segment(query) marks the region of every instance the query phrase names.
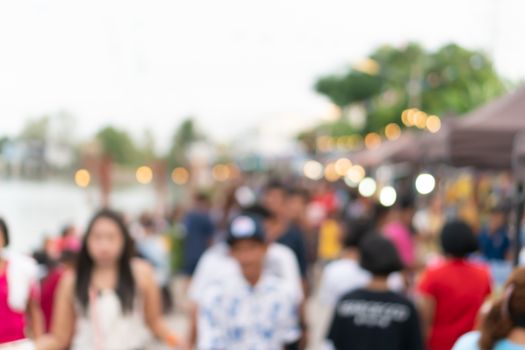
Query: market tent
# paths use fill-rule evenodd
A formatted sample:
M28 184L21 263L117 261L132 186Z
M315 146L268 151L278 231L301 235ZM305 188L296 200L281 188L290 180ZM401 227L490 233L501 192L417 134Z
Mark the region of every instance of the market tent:
M525 86L521 86L514 92L497 99L470 113L457 123L448 133L449 160L452 165L459 166L471 166L483 169L510 169L512 165L511 159L515 136L521 131L525 130Z

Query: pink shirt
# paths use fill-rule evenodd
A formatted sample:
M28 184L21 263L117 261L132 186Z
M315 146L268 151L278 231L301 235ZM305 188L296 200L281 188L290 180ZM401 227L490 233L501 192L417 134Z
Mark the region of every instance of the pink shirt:
M0 318L2 325L0 328L0 344L11 342L24 339L25 335L24 331L26 322L25 321L25 314L12 310L8 303L8 295L7 270L7 263L4 269L0 273Z
M383 232L386 237L391 240L396 247L402 261L405 266L411 266L415 261L415 251L414 244L411 232L400 222L392 222L385 226Z

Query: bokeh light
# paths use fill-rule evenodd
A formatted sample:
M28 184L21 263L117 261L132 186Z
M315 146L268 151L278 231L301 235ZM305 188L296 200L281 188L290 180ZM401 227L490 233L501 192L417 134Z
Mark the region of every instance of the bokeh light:
M188 170L182 167L178 167L173 170L171 176L173 182L178 185L182 185L186 184L189 180L189 174Z
M367 177L362 180L359 185L358 190L360 194L364 197L372 197L375 193L377 189L377 185L375 180L373 178Z
M437 133L441 128L441 121L439 117L434 115L432 115L428 117L426 121L426 127L429 131L433 133Z
M397 124L393 123L389 123L385 128L385 135L387 139L392 141L396 140L400 137L401 133L401 129L400 128Z
M153 177L153 173L152 169L148 166L142 166L137 169L136 173L136 177L137 181L141 184L148 184L152 181Z
M365 138L365 144L366 148L371 149L375 149L380 146L381 142L381 138L380 135L374 132L367 134Z
M335 170L339 176L344 176L349 170L352 166L352 162L349 159L345 158L341 158L337 160L335 164Z
M303 170L304 176L312 180L319 180L323 177L323 173L324 169L322 164L314 160L310 160L305 163Z
M75 174L75 182L77 186L84 188L88 187L91 181L91 177L89 171L85 169L79 169Z
M430 193L434 190L436 185L436 181L433 175L427 173L423 173L417 176L415 183L416 189L420 194L425 195Z
M325 168L324 175L326 180L330 182L334 182L338 180L341 176L337 173L336 168L334 163L329 163Z
M219 165L215 165L212 169L212 175L214 179L215 180L221 182L227 181L230 177L231 176L231 172L230 168L226 165L222 164L217 164Z
M391 186L386 186L380 190L379 200L382 205L386 207L390 207L390 206L394 205L397 199L397 193L395 189Z

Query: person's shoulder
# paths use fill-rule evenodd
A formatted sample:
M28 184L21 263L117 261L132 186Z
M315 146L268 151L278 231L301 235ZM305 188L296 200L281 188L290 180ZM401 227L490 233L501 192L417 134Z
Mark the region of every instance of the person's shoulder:
M327 264L324 269L323 273L329 276L340 276L344 274L346 275L345 278L350 278L365 271L360 268L357 262L346 259L338 259Z
M457 340L452 350L479 350L478 341L479 343L480 333L476 331L465 334Z
M147 280L154 278L155 273L153 268L150 263L142 259L138 258L132 258L131 264L133 276L139 286L144 286L144 283L147 283Z
M292 250L288 247L280 243L274 242L275 243L271 243L268 247L268 257L273 258L285 258L294 257L294 254Z
M338 303L351 300L360 299L364 298L368 296L368 292L363 288L358 288L347 292L340 297Z
M150 263L147 262L147 261L140 258L133 258L131 263L133 272L139 275L152 273L154 272L153 268Z

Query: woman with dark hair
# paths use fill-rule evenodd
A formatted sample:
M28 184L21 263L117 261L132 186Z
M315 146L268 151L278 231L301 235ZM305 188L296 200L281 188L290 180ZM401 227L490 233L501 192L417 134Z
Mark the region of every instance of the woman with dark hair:
M38 294L37 268L35 262L30 258L7 250L6 247L9 243L9 233L7 225L4 220L0 217L0 348L14 346L18 346L21 348L30 346L26 332L26 328L30 328L32 337L37 337L43 334L44 329L43 318L39 305Z
M180 341L167 327L162 317L160 292L154 278L154 273L149 265L133 257L133 243L127 228L121 216L112 210L102 210L95 215L88 226L79 255L75 272L64 276L59 285L54 310L51 334L41 339L37 344L37 349L45 349L100 350L128 350L143 349L149 342L147 328L157 337L173 347L181 345Z
M505 285L505 291L500 299L492 305L491 309L484 319L480 332L472 332L461 337L455 345L453 350L525 350L525 268L517 268L511 275Z
M403 268L402 262L394 245L387 239L376 233L365 238L360 245L360 265L373 276L366 287L350 292L341 298L336 307L331 327L327 338L328 346L338 350L367 350L371 349L408 350L423 350L424 346L419 319L415 306L405 297L389 290L387 279L390 274Z
M459 337L473 329L480 309L485 300L491 294L491 279L487 268L482 265L468 261L467 256L477 251L477 241L472 230L464 221L453 221L448 223L443 227L441 235L441 246L446 259L442 262L425 270L417 286L420 307L425 325L428 331L428 350L450 350Z

